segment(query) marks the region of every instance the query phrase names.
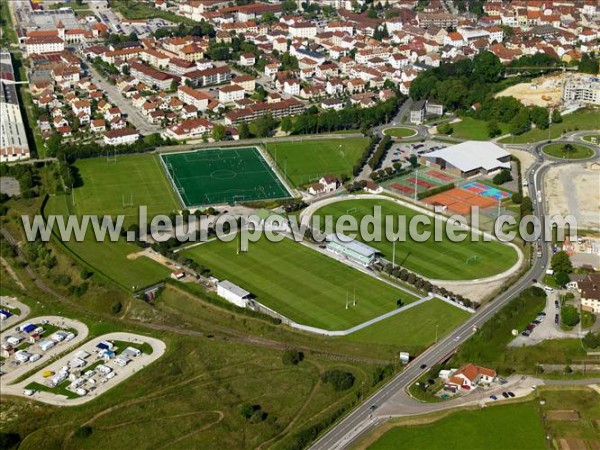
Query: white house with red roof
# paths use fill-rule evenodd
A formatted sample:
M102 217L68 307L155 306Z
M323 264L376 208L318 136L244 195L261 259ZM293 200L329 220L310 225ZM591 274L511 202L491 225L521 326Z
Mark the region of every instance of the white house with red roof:
M495 380L497 375L494 370L474 365L475 364L467 364L452 373L445 385L461 387L463 389L472 389L481 384L490 384Z

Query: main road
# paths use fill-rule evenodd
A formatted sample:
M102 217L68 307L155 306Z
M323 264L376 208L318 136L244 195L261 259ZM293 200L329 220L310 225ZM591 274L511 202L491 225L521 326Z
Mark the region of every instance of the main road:
M541 278L549 259L549 245L542 245L542 256L534 258L528 271L514 284L505 290L492 301L481 308L468 320L449 335L419 355L399 374L381 389L365 400L354 410L339 422L323 436L312 445L312 450L327 450L342 449L348 446L361 435L377 426L384 419L374 420L372 417L374 409L384 404L396 393L407 388L411 382L426 372L428 368L446 359L479 328L509 302L513 298L532 284L533 280ZM535 146L536 160L527 174L529 193L532 199L538 198L538 192L543 199L543 177L548 168L561 162L552 163L545 163L543 155L537 151L539 146ZM543 201L536 201L534 213L544 225L545 206Z

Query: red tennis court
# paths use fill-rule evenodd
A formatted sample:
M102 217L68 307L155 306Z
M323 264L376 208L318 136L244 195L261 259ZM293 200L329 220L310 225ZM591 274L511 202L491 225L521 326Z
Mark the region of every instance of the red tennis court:
M495 206L497 204L494 200L457 188L450 189L451 190L434 195L425 199L425 203L432 205L441 205L445 206L452 212L463 215L469 214L472 207L476 206L483 209Z
M454 180L455 178L445 173L434 170L431 170L427 172L427 176L429 176L437 179L444 182L449 182Z
M425 188L426 190L436 186L436 184L425 181L421 179L417 179L413 177L406 179L406 181L412 184L416 184L421 187Z
M398 183L393 183L389 185L391 186L390 187L402 193L414 195L414 189L410 187L405 186Z

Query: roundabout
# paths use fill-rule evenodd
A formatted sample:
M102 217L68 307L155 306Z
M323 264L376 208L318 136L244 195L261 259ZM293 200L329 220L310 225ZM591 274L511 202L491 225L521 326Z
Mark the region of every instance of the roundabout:
M542 147L542 151L544 155L553 158L568 160L583 160L591 158L595 155L595 151L587 145L582 145L568 142L566 143L555 143L547 144Z
M385 128L382 133L396 139L412 138L418 136L418 131L414 129L406 127L391 127L389 128Z

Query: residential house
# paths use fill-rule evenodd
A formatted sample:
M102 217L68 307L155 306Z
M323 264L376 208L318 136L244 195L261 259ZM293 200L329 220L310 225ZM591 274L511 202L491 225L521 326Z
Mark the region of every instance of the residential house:
M126 145L135 143L140 137L140 134L135 129L129 128L123 128L121 129L112 129L104 133L104 141L105 145L115 146L118 145Z

